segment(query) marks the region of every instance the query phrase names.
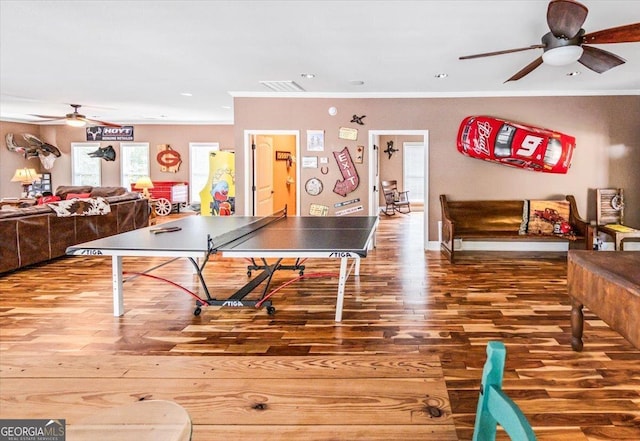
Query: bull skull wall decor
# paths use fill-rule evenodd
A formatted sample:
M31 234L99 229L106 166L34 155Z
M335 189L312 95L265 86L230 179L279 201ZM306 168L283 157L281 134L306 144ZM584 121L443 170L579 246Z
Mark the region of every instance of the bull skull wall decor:
M23 154L26 159L31 159L37 157L41 162L44 168L48 170L52 168L56 158L61 157L61 152L57 147L42 141L35 136L27 133L22 134L22 137L29 143L28 147L17 145L14 141L14 133L6 133L6 144L9 151Z

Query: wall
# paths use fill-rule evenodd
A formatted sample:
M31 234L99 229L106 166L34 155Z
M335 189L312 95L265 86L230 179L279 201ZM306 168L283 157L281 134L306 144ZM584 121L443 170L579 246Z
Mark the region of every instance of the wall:
M404 190L403 186L404 172L403 168L404 158L404 153L403 144L406 142L423 142L423 136L399 135L383 135L379 137L380 173L379 171L380 180L394 180L398 181L398 187L400 191ZM399 150L389 157L388 153L383 152L387 149L387 143L393 141L393 148ZM380 199L379 204L384 206L385 202L384 195L380 190ZM419 207L418 204L412 204L412 210L416 211Z
M437 237L437 222L440 218L439 194L446 194L453 199L549 198L567 194L576 195L580 213L584 218L595 219L595 200L591 195L595 188L621 187L625 189L626 205L626 224L640 229L640 96L604 96L594 97L427 98L334 99L330 98L238 98L234 100L235 126L169 126L147 125L135 127L135 141L148 141L152 152L157 144L169 144L181 153L184 162L178 174L161 173L158 166L152 167L152 178L156 180L188 180L188 141L218 141L222 148L235 148L237 160L236 178L238 198L238 213L242 215L245 171L244 130L300 130L302 155L311 155L306 150L306 130L325 130L325 148L321 155L329 158L332 168L327 175L320 176L326 186L321 195L312 197L301 191L301 211L304 215L311 202L330 204L338 197L331 192L334 184L340 177L332 153L348 146L353 156L355 146L368 143L367 130L429 130L429 236L432 241ZM535 126L546 127L575 136L577 145L572 166L566 176L532 172L489 163L462 156L456 151L455 140L460 120L471 114L493 115ZM29 132L57 146L63 153L52 170L53 186L70 183L70 142L85 140L83 129L75 129L64 126L41 126L0 122L2 143L7 132L18 133ZM9 182L16 168L40 163L34 159L28 161L2 147L0 151L0 197L16 197L20 191L20 185ZM359 187L344 200L359 198L366 205L369 185L367 172L370 160L366 151L363 164L355 164L361 181ZM119 164L103 162L104 185L118 185ZM354 142L338 139L338 128L343 127L359 128L358 140ZM320 175L318 170L302 169L299 188L312 176ZM366 115L364 127L349 122L354 114ZM326 110L333 105L338 108L338 115L330 116Z
M134 130L134 142L149 142L151 179L158 181L189 181L189 142L219 142L221 150L234 150L233 126L229 125L135 125ZM58 147L62 154L56 161L51 171L53 187L71 184L71 142L86 142L85 128L74 128L64 125L36 125L0 122L0 133L3 143L7 133L14 133L16 142L20 145L27 145L20 135L25 132L30 133ZM7 151L6 146L0 149L0 197L19 196L20 185L8 182L16 169L26 163L32 166L39 165L40 161L36 159L25 161L20 155ZM179 152L183 161L177 173L162 172L155 158L157 152L156 145L168 144L175 150ZM117 152L116 161L101 160L102 172L102 186L120 186L120 169L119 156L120 142L100 142L101 147L112 145Z
M22 154L9 151L6 146L6 133L14 133L14 143L18 145L25 146L29 144L19 135L22 133L29 133L39 137L39 126L35 125L6 122L0 122L0 143L3 143L0 147L0 198L9 197L19 197L23 188L20 183L10 182L17 168L33 168L39 172L44 171L38 158L26 159Z
M340 127L357 127L360 131L357 143L367 143L367 130L429 130L429 211L430 215L429 236L432 241L437 237L437 222L440 218L439 195L446 194L452 199L526 199L559 197L566 194L576 195L580 214L585 218L595 219L595 200L589 199L590 189L617 186L625 188L627 224L640 228L640 129L637 119L640 114L640 96L601 96L597 97L519 97L485 98L380 98L360 99L304 98L238 98L234 100L235 118L235 145L242 146L244 130L300 130L302 146L306 144L306 129L325 130L326 157L346 144L336 136ZM458 127L463 117L474 114L486 114L563 132L576 137L577 145L572 166L566 175L557 175L527 171L465 157L458 153L455 144ZM365 156L365 162L357 167L362 183L355 194L365 202L368 189L367 169L370 159ZM354 114L366 116L364 126L357 126L349 122ZM330 174L323 178L329 191L338 175ZM302 213L312 200L304 191L301 195ZM239 194L244 193L244 176L236 176ZM244 150L237 148L238 164L244 164ZM331 117L327 111L332 105L338 109L338 115ZM303 168L302 183L313 174ZM238 165L239 175L244 171Z
M296 213L296 181L295 164L289 165L288 161L278 160L274 160L273 179L273 184L274 198L273 203L274 209L278 210L286 205L288 213ZM276 152L288 152L292 157L296 157L296 140L295 136L289 135L269 135L273 140L274 156ZM292 184L287 184L289 178L292 178Z

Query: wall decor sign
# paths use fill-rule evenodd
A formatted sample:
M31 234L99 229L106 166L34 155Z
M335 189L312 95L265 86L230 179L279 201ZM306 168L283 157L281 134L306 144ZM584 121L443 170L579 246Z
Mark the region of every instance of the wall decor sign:
M358 136L358 130L352 128L342 127L340 128L339 129L339 135L338 135L340 139L356 141Z
M357 163L363 163L364 155L364 146L360 145L359 144L356 148L356 153L354 161Z
M333 190L334 192L344 197L349 193L353 192L359 186L359 177L347 146L342 151L333 153L335 159L338 164L338 167L343 178L343 180L337 180Z
M354 114L350 122L355 123L360 125L364 125L364 121L363 120L366 116L367 115L358 116L355 114Z
M324 130L307 130L307 151L324 151Z
M317 168L318 166L318 157L312 156L314 157L307 156L302 158L302 168Z
M134 127L132 126L113 127L101 126L86 127L86 141L134 141Z
M488 116L468 116L461 122L457 138L457 149L463 155L512 167L541 172L566 174L571 164L576 142L575 137L547 129L529 126Z
M339 202L334 204L334 208L338 208L344 206L349 205L360 202L362 200L359 198L355 198L355 199Z
M336 216L342 216L361 211L365 210L364 209L362 205L358 205L360 206L353 207L338 211L335 212Z
M167 144L162 144L157 146L158 154L157 152L156 159L162 172L167 172L176 173L179 169L182 162L181 158L180 153L174 150Z
M327 216L329 211L329 207L327 206L322 205L318 204L311 204L310 207L309 211L309 215L314 216Z
M323 189L323 185L321 181L317 178L310 178L305 184L305 190L308 194L312 196L316 196L320 194L321 193Z
M387 144L387 148L383 151L388 154L388 159L391 159L392 156L392 154L400 150L394 148L394 142L392 141L388 141Z
M275 154L275 159L278 161L285 161L290 159L291 155L291 153L287 151L276 151Z

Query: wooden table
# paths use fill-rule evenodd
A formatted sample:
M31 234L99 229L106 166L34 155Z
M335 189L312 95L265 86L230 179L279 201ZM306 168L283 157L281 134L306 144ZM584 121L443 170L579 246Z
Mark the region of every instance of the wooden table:
M76 424L68 425L66 432L69 441L187 441L191 440L192 426L189 415L183 407L172 401L158 400L144 400L121 406L97 411L92 415Z
M636 229L623 225L615 224L610 225L603 225L597 227L597 231L610 235L614 240L615 248L613 249L623 251L623 241L628 238L640 238L640 230Z
M392 353L372 355L236 356L73 355L65 354L3 354L0 358L2 377L0 404L4 418L65 418L68 428L117 406L142 400L168 400L179 404L189 413L193 426L192 441L229 440L238 441L328 439L382 441L394 440L458 441L440 360L437 356Z
M626 251L593 251L571 250L568 253L568 293L572 300L571 322L572 332L572 348L576 351L581 351L583 347L582 339L584 318L582 310L584 305L611 327L618 332L637 348L640 348L640 326L638 322L640 315L640 252Z

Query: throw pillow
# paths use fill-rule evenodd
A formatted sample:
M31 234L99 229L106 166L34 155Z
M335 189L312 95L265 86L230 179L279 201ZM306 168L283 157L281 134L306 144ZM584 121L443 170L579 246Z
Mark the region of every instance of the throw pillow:
M570 209L569 201L531 200L529 203L529 212L528 233L533 234L546 235L563 234L570 235L572 231L569 223Z
M51 196L43 196L37 199L37 205L41 205L46 204L52 202L60 201L62 199L58 196L54 196L50 195Z
M523 207L523 211L521 224L519 230L519 234L522 235L526 235L528 231L529 215L529 200L524 200Z
M90 197L92 195L89 193L68 193L66 196L66 200L75 199L73 198L85 199Z

